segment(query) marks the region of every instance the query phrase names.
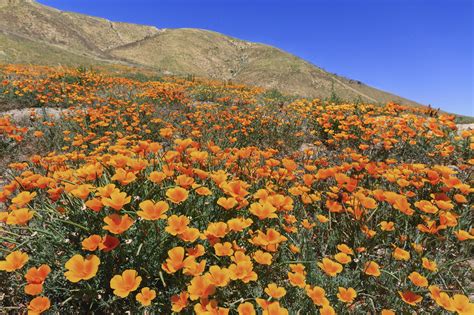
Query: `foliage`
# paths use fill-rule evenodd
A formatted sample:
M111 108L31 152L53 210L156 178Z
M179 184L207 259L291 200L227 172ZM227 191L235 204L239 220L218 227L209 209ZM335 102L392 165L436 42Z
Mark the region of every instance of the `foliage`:
M472 273L467 264L472 255L474 234L472 213L473 191L469 183L473 165L474 131L457 132L453 116L441 114L431 118L424 110L395 105L331 104L302 99L266 107L257 101L276 94L259 89L210 81L170 78L159 81L145 81L97 72L6 66L2 70L8 79L0 85L0 92L16 100L35 99L42 105L66 108L59 119L36 119L24 130L6 117L0 120L0 142L44 140L44 151L9 166L12 176L1 192L0 233L2 257L0 261L0 281L6 310L73 313L145 313L252 314L256 311L263 314L406 313L444 313L472 314L473 306L468 299Z

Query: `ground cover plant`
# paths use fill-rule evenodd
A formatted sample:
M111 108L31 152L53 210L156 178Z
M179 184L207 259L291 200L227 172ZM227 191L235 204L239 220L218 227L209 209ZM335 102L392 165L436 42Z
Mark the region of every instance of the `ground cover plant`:
M474 306L468 298L472 293L473 225L472 186L474 131L458 132L453 116L434 113L427 109L388 104L337 104L322 100L293 99L258 88L192 78L156 78L83 69L2 66L0 92L4 100L34 107L25 126L6 116L0 118L0 146L3 155L10 155L26 143L34 143L39 150L24 160L13 162L3 173L4 186L0 190L0 289L2 310L14 313L109 313L286 314L372 314L443 313L474 314ZM41 113L45 107L61 109L58 118Z

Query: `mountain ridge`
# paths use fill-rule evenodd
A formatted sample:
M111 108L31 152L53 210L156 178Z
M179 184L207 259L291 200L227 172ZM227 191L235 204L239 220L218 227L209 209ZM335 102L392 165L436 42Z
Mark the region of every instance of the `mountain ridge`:
M63 11L43 5L33 0L0 0L0 31L5 39L0 41L0 62L19 63L37 63L54 64L59 61L66 65L93 64L96 59L98 63L113 64L127 64L151 68L160 73L179 75L193 75L222 80L227 80L279 90L285 93L303 96L324 98L335 94L344 99L352 100L357 98L367 102L380 103L394 102L418 106L416 102L369 86L359 81L348 79L326 71L319 67L290 53L269 45L242 40L216 32L202 29L184 28L173 29L119 22L72 12ZM54 56L63 55L59 57L48 58L48 54Z

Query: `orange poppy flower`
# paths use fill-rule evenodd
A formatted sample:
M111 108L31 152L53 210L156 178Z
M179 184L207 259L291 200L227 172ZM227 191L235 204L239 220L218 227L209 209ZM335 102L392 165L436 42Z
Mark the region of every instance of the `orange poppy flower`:
M443 210L450 210L454 208L454 206L450 201L440 200L435 200L435 202L438 207L439 208Z
M136 295L136 300L142 304L140 305L147 306L151 305L151 301L155 299L156 295L156 291L151 289L147 287L145 287L141 289L141 292Z
M206 187L198 187L200 188L196 188L195 191L198 195L203 196L209 196L213 194L211 190Z
M443 292L436 286L430 286L429 289L431 294L430 295L435 301L438 305L445 309L451 312L455 312L454 301L453 299L449 297L447 293Z
M329 304L329 300L327 299L325 295L326 293L324 289L318 286L316 286L312 287L308 285L305 289L306 290L306 294L310 297L314 304L318 306L328 305Z
M167 177L165 173L161 172L154 171L150 173L148 179L154 183L157 184L159 184Z
M273 252L277 251L278 248L278 244L287 240L288 239L276 230L272 228L269 228L266 233L261 232L263 231L258 231L258 235L252 239L252 242L256 245L264 247L265 250Z
M343 267L340 263L335 262L328 258L323 258L322 263L318 261L317 265L328 275L332 277L336 276L339 273L343 271Z
M189 187L194 183L194 179L193 178L186 175L180 175L176 177L175 183L179 186L180 186L184 188L188 188Z
M459 294L455 294L452 299L453 299L453 304L452 304L454 308L459 315L467 315L474 314L474 303L471 303L468 297L464 295Z
M352 288L351 287L349 288L338 287L338 292L337 296L339 300L345 303L352 303L357 296L357 295L356 291Z
M234 252L233 248L232 250L232 245L230 242L227 242L223 243L217 243L213 245L215 252L215 254L218 256L231 256Z
M188 293L191 300L204 299L209 298L207 297L215 292L215 287L212 283L211 275L207 274L203 276L195 276L191 281L187 288Z
M122 209L124 205L128 204L131 200L131 196L127 196L126 192L121 192L117 190L113 192L112 192L109 198L102 198L102 202L104 206L107 206L113 208L113 209L118 211Z
M337 244L337 249L342 252L348 255L353 255L354 253L353 251L350 247L345 244L339 244L338 246Z
M0 261L0 271L12 272L16 270L20 269L26 264L29 259L29 256L25 253L20 252L22 251L14 251L5 257L5 260Z
M118 191L118 190L114 184L107 184L107 185L103 187L99 187L98 186L96 195L98 196L105 197L105 198L110 197L110 196L114 191Z
M217 204L224 208L225 210L229 210L235 207L238 203L236 199L232 197L227 198L223 197L222 197L217 200Z
M326 206L329 210L331 212L336 213L344 211L342 206L339 202L332 200L328 199L326 202Z
M128 296L132 292L136 290L142 281L142 277L138 276L137 271L132 269L127 269L120 275L115 275L110 281L110 288L114 289L113 293L118 296L124 298Z
M177 235L185 232L187 228L190 221L187 217L183 215L179 216L175 215L171 215L167 220L168 224L165 229L166 232L170 234L175 236Z
M272 302L263 310L262 315L288 315L289 313L287 309L280 306L279 302Z
M185 189L181 187L178 186L178 187L168 189L166 192L166 196L168 197L171 202L178 204L184 201L188 198L189 192Z
M398 247L396 247L392 254L393 257L397 260L401 260L408 261L410 258L410 253L407 251Z
M252 214L256 216L261 220L269 218L277 218L276 209L273 205L268 202L261 203L259 202L257 203L252 203L249 210Z
M103 205L102 201L100 199L94 198L85 202L85 205L92 210L96 212L98 212L102 209Z
M380 227L382 231L394 231L395 229L395 223L390 221L389 222L385 221L381 221L383 222L380 222Z
M40 296L33 299L32 299L28 305L28 314L35 315L41 314L50 308L50 302L49 298Z
M208 238L221 238L225 236L228 232L228 228L226 223L222 222L210 222L208 226L204 233Z
M189 256L194 256L192 257L197 258L203 256L205 253L205 249L203 245L199 244L192 248L187 248L186 251Z
M74 189L70 192L74 196L83 200L87 199L87 198L92 190L93 190L93 186L89 184L82 184L84 185L79 185Z
M21 207L29 203L37 194L36 192L32 192L24 191L20 193L15 197L11 200L13 204L17 205L17 206Z
M380 268L378 264L377 263L373 261L370 261L365 264L364 271L365 274L377 277L380 276L381 273L379 268Z
M91 251L95 251L99 246L99 245L102 241L102 237L99 235L92 235L82 241L82 248L85 250Z
M437 269L437 265L435 261L432 261L424 257L422 259L422 265L424 268L433 272L435 272L439 269Z
M234 181L221 183L220 187L224 190L223 191L235 198L239 200L244 199L246 195L250 193L246 190L248 189L250 185L242 181L238 180Z
M320 310L320 315L336 315L336 313L333 307L327 304L328 305L323 305L321 309Z
M165 213L168 211L169 207L168 203L164 201L158 201L157 203L153 203L153 201L149 200L145 200L139 204L139 206L142 211L137 211L137 214L145 220L152 220L165 219L166 217Z
M128 172L125 170L121 168L117 168L116 172L111 179L112 180L117 181L122 185L127 185L136 180L137 177L136 176L133 172Z
M105 252L108 252L116 248L120 243L119 239L113 236L109 235L105 235L102 239L101 243L99 245L99 249Z
M423 251L424 250L422 245L420 244L415 243L411 243L412 246L414 250L418 253L422 253Z
M271 283L263 290L271 297L277 299L279 299L286 295L286 291L285 288L281 287L278 287L275 283Z
M196 261L195 257L191 256L188 256L184 261L184 263L183 274L193 276L201 275L203 273L206 266L206 260L203 260L199 262Z
M134 221L126 214L122 216L121 216L117 214L112 214L104 218L104 221L107 225L102 228L105 230L107 230L114 234L120 234L125 232L126 231L133 225Z
M317 216L316 214L316 217L320 223L325 223L329 221L329 220L326 216L318 214Z
M423 200L415 202L415 206L419 209L426 213L434 214L438 212L438 208L430 202L426 200Z
M238 218L234 218L227 221L227 223L229 230L239 232L243 231L246 228L250 226L253 222L253 220L249 218L247 219L239 217Z
M459 231L454 231L454 233L459 241L463 241L470 240L474 239L474 235L472 235L468 232L464 230L457 230Z
M178 313L182 311L183 309L187 307L188 303L188 297L189 297L187 292L183 292L178 295L174 295L171 297L172 311Z
M264 252L260 250L258 250L254 253L253 258L258 264L267 265L271 265L272 263L272 255L269 253Z
M237 309L239 315L256 315L256 312L254 307L253 304L252 304L248 302L240 303Z
M10 212L7 217L6 222L9 225L25 225L31 220L35 213L35 211L30 211L29 209L25 208L19 208L21 209L17 209Z
M422 301L423 297L414 293L415 292L409 291L403 291L405 292L398 291L399 294L403 301L408 304L414 306L416 306L416 304Z
M316 224L311 222L307 219L304 219L301 223L304 228L309 230L316 226Z
M294 286L298 287L303 288L306 286L306 278L305 274L297 272L288 272L288 279L291 285Z
M347 264L351 262L352 260L350 256L345 253L339 253L335 255L334 256L335 260L342 264Z
M186 242L190 242L191 243L197 240L201 235L200 231L196 228L192 228L188 227L183 231L185 232L181 233L178 235L180 239Z
M46 278L51 271L50 267L44 264L37 268L35 267L30 268L25 275L25 279L27 280L27 284L24 289L26 294L31 295L37 295L41 293L43 289L43 284Z
M70 281L74 283L78 282L82 280L88 280L92 278L96 275L100 261L98 257L94 255L91 255L86 258L78 254L76 254L66 262L65 267L68 271L64 273L65 277Z
M171 274L183 268L188 264L188 265L196 259L192 256L188 257L189 258L184 259L185 253L185 251L183 247L174 247L168 251L168 257L165 262L165 263L162 264L162 269Z
M426 287L428 286L428 282L426 278L417 272L412 272L408 277L415 286L422 287Z
M460 194L455 194L454 197L455 201L459 203L467 203L468 201L465 196L464 196Z
M251 281L255 281L258 279L258 275L253 271L253 264L250 260L250 257L244 255L242 256L245 256L245 260L242 260L236 261L236 264L232 264L229 266L230 276L232 280L240 280L245 283L247 283ZM236 256L238 253L240 252L236 252Z
M209 268L210 281L211 281L214 286L219 287L223 287L227 286L230 281L230 276L229 272L227 268L221 268L218 266L214 265Z

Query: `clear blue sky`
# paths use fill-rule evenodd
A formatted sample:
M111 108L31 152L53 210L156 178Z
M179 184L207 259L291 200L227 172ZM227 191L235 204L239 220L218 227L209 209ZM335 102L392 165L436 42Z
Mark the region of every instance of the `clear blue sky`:
M285 1L255 0L100 0L38 0L42 3L61 9L107 18L111 20L151 25L161 28L193 27L212 30L243 39L273 45L305 59L327 70L425 104L430 104L450 112L474 116L473 83L473 0L289 0Z

